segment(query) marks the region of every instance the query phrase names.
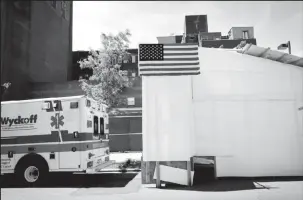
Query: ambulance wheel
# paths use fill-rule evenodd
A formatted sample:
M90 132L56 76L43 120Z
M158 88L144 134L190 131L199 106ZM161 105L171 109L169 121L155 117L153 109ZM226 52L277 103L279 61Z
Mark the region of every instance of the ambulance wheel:
M39 163L29 162L28 163L24 163L19 166L17 170L17 179L22 185L33 186L37 186L42 184L45 179L48 172L47 173L47 168L43 163Z

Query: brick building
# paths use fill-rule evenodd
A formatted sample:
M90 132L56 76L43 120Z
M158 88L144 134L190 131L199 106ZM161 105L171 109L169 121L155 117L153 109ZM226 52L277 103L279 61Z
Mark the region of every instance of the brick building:
M34 98L33 93L34 88L41 83L58 83L72 80L72 59L72 21L73 5L71 1L1 1L1 83L11 82L11 86L3 97L3 100L18 100Z

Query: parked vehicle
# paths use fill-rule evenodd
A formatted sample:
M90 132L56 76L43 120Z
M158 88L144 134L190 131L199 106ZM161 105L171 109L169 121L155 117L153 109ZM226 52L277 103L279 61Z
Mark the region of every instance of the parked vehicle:
M109 160L109 141L108 136L109 132L107 106L96 102L84 96L73 96L69 97L13 101L1 102L1 174L15 173L20 181L28 184L39 183L47 176L49 172L75 172L94 173L111 164L113 162Z

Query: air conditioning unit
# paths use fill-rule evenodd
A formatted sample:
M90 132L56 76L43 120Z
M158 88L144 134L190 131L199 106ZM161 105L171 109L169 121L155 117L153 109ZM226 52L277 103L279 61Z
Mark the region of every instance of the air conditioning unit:
M130 97L128 98L127 99L127 104L130 105L135 105L135 98L134 97Z

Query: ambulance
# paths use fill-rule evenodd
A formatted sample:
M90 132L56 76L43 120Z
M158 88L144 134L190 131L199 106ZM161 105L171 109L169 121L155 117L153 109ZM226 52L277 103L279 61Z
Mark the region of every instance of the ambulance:
M95 173L114 163L109 160L109 134L107 106L99 103L85 96L74 96L70 97L54 98L1 102L1 175L13 173L17 176L18 180L26 184L38 184L45 180L49 172L62 172Z

